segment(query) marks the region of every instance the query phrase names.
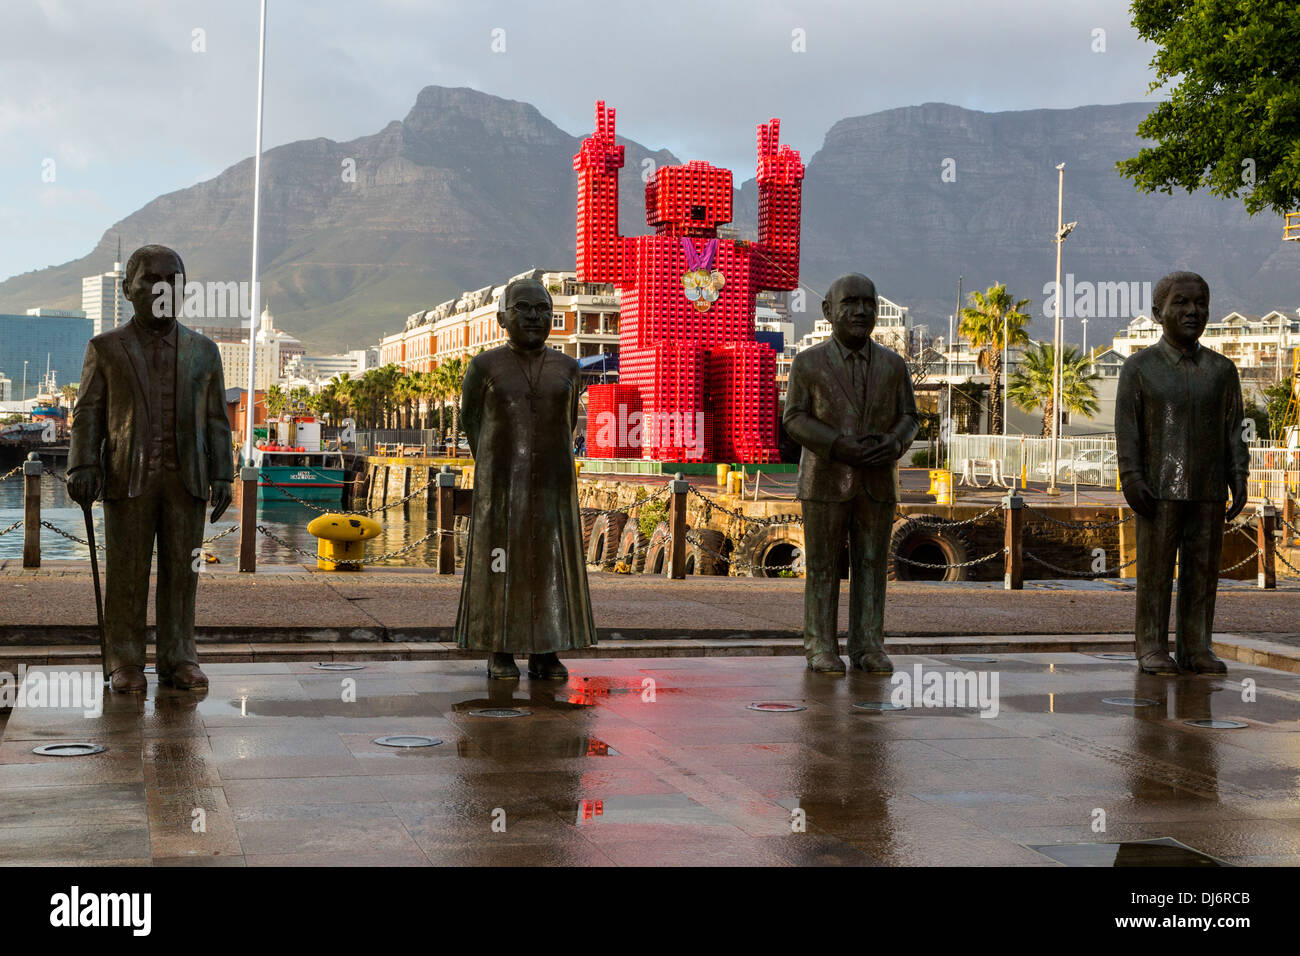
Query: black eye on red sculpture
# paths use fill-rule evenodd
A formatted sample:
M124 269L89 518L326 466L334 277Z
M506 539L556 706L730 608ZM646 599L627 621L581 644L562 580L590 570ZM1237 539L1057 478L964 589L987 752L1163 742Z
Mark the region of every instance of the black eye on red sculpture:
M706 207L702 205L691 205L691 219L694 221L704 221L706 218Z

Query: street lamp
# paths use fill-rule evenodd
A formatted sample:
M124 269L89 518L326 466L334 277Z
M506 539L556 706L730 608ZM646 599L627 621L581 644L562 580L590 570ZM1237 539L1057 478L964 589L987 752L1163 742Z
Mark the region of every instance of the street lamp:
M26 396L27 372L28 360L24 360L23 367L23 377L22 400L25 404Z
M1062 416L1061 409L1062 387L1062 338L1061 309L1062 285L1061 266L1062 246L1065 240L1077 225L1077 220L1067 224L1063 222L1063 183L1065 163L1056 166L1058 173L1058 229L1054 239L1056 246L1055 322L1054 337L1053 404L1053 417L1051 443L1051 462L1047 494L1060 495L1060 490L1056 484L1058 463L1059 439Z

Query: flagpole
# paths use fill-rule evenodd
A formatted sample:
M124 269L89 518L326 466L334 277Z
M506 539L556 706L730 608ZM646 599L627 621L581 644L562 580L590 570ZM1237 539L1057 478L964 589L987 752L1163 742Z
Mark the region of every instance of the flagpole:
M263 117L265 46L267 0L261 0L260 13L255 151L254 158L253 224L249 329L249 348L244 453L239 475L241 492L240 505L240 548L238 566L239 572L256 572L256 540L257 494L259 471L253 464L253 445L256 401L255 396L256 342L257 324L260 312L259 262L260 200Z
M260 0L260 34L259 38L256 131L254 165L253 222L251 274L251 313L249 323L249 364L244 456L246 463L251 464L253 447L255 412L255 374L257 322L260 310L259 263L260 192L262 147L265 43L267 0Z

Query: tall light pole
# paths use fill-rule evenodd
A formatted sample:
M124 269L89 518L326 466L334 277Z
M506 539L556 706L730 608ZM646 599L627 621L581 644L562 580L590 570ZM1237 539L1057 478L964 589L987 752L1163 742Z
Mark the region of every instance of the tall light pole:
M28 360L24 360L23 367L23 377L22 400L25 404L26 396L27 372Z
M945 420L946 431L945 440L945 451L951 466L951 457L949 448L954 430L954 425L952 419L952 353L955 332L954 327L961 309L963 275L959 275L957 302L957 309L950 318L949 335L947 343L947 406Z
M260 315L259 262L260 198L263 119L265 43L266 33L267 0L261 0L260 9L256 120L252 222L251 287L249 326L249 355L247 385L246 422L243 461L240 471L240 538L238 568L239 572L253 572L256 568L255 545L256 541L257 491L259 471L253 464L253 445L255 417L255 374L258 322Z
M1056 166L1058 173L1058 229L1055 237L1056 247L1055 323L1054 334L1053 405L1053 416L1051 442L1051 461L1047 494L1060 495L1060 490L1056 485L1059 451L1059 436L1062 418L1062 342L1061 299L1063 294L1061 268L1062 244L1078 222L1072 222L1066 225L1063 221L1063 182L1065 163Z
M1003 325L1003 349L1000 386L1003 393L1003 427L1002 432L1004 439L1008 434L1007 414L1008 410L1007 395L1008 353L1008 314L1004 312ZM1005 441L1002 458L1005 460Z
M1089 356L1087 345L1087 328L1088 320L1086 317L1081 319L1083 338L1083 353L1085 357Z

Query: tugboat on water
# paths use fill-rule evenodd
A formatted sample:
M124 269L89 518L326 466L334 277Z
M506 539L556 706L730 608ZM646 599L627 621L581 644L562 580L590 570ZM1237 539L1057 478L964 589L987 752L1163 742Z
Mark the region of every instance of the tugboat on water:
M258 495L260 501L291 501L296 498L308 501L341 503L346 479L346 469L341 451L321 448L321 423L311 416L290 416L283 419L268 419L268 439L255 445L252 462L259 468Z

